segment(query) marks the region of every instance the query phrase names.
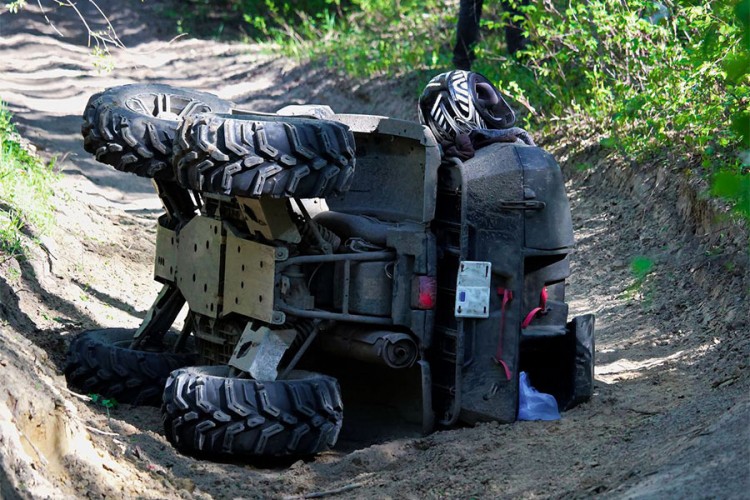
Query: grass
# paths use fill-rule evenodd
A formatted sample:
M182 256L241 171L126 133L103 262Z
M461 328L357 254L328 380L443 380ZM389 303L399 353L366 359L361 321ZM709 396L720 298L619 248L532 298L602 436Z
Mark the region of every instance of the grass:
M520 113L519 125L533 129L539 137L558 136L577 151L598 143L603 155L639 164L667 162L688 175L696 175L711 182L711 195L730 201L736 213L750 221L750 111L750 20L750 0L603 0L580 2L533 0L521 8L530 44L513 58L505 48L504 29L510 14L500 3L485 3L482 19L483 38L477 49L475 70L486 75L506 93ZM383 0L265 0L261 3L237 0L229 3L245 12L245 19L257 34L256 40L271 40L275 51L304 60L314 60L359 79L400 77L414 85L414 98L432 75L451 68L451 48L455 35L457 2L445 0L403 0L394 3ZM667 16L657 16L660 7Z
M12 115L7 109L4 103L0 102L0 251L3 255L2 261L12 258L21 258L25 256L27 249L25 241L29 238L34 239L48 230L52 223L54 186L59 176L54 170L54 161L46 165L23 144L12 121Z
M425 74L437 68L448 68L450 64L450 47L456 21L457 5L449 0L403 0L394 4L383 0L357 0L350 3L333 0L316 9L302 10L294 7L295 2L282 0L266 0L267 9L250 8L246 10L245 17L254 39L287 56L303 60L314 60L334 69L342 70L352 77L362 79L377 77L398 77L406 74L423 73L414 83L415 97L430 77ZM306 2L317 5L324 2Z

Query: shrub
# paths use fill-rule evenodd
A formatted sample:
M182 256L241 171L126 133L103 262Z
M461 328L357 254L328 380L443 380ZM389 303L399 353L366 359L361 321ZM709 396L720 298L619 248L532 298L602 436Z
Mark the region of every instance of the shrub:
M25 252L22 234L34 235L46 230L51 223L53 206L51 201L57 176L54 172L53 164L45 165L23 145L11 120L11 115L0 101L0 250L10 258L23 256Z
M738 212L747 216L747 171L750 166L750 34L750 0L591 0L586 2L535 0L524 6L512 0L522 15L515 14L514 21L522 23L529 40L528 47L511 58L505 49L504 28L511 15L497 2L486 2L483 18L483 39L477 49L478 58L474 69L486 75L528 111L520 120L546 134L554 129L568 134L570 143L580 139L598 139L601 145L634 160L666 161L675 166L715 180L713 194L733 200ZM357 77L424 72L424 77L414 79L415 95L430 74L450 68L451 47L455 36L456 2L403 0L395 3L383 0L318 0L300 1L266 0L266 15L258 10L249 18L290 55L320 59Z

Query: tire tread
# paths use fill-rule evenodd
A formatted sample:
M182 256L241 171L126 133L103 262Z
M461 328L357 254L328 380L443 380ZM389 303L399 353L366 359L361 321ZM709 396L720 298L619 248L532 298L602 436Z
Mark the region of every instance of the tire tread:
M171 371L195 363L197 358L193 353L153 352L139 351L118 345L112 339L131 339L134 333L131 329L88 330L80 334L72 341L67 353L64 371L68 384L86 393L91 393L114 398L120 403L126 403L158 406L164 385ZM169 334L171 340L173 335Z
M198 112L229 112L234 104L207 93L181 89L164 85L151 85L137 84L113 87L90 98L84 111L81 130L84 140L84 149L95 156L98 161L111 165L121 171L133 173L140 176L174 181L174 174L171 168L172 147L179 121ZM178 114L176 121L157 118L136 99L136 109L129 109L125 104L128 99L136 95L148 96L155 99L157 108L163 111L170 110L171 93L190 100Z
M342 408L338 383L330 377L321 376L305 379L265 382L206 374L202 366L175 370L169 377L164 390L162 407L166 435L170 442L182 452L199 456L235 455L244 456L305 456L321 452L335 444L342 422Z
M287 117L282 120L264 120L263 116L199 114L188 118L180 125L174 150L173 165L178 181L184 188L220 194L253 197L267 196L276 197L320 197L343 193L349 188L354 169L353 135L346 125L337 122Z

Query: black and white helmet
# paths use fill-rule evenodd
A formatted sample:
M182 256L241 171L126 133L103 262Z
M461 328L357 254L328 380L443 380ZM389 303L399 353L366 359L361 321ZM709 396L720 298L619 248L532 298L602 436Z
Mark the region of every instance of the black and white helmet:
M478 128L493 129L501 129L511 127L515 121L515 114L499 92L488 79L478 73L461 70L455 70L437 75L428 83L419 99L419 118L421 123L429 127L439 142L451 141L457 134L466 133Z

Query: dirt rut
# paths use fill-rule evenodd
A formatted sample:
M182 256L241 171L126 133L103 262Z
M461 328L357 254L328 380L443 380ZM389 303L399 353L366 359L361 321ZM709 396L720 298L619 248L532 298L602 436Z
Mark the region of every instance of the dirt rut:
M255 46L184 38L170 43L171 27L156 10L160 2L99 2L129 48L113 52L111 73L98 74L73 10L60 8L48 13L65 37L60 37L34 8L17 15L0 13L0 96L14 113L20 129L45 158L55 156L64 174L56 212L57 227L27 263L4 262L0 276L0 361L4 382L0 395L0 497L43 497L238 498L284 497L339 490L342 497L388 498L499 497L741 497L750 487L750 469L748 297L750 289L746 232L728 221L721 208L696 195L702 191L664 165L610 166L593 145L572 152L551 141L547 144L565 164L578 241L568 293L575 313L597 313L597 380L594 400L549 423L484 424L413 439L392 440L353 451L333 451L309 461L283 464L210 463L177 454L162 437L159 410L122 407L109 410L68 392L59 368L70 336L88 326L136 326L159 288L150 278L158 203L149 182L98 163L81 149L80 116L88 96L110 86L133 82L159 82L210 91L252 109L270 112L287 104L316 102L332 105L336 111L380 114L415 119L414 100L399 82L355 83L323 69L268 56ZM639 256L653 263L651 273L637 280L630 263ZM572 168L585 162L594 165L584 173Z

